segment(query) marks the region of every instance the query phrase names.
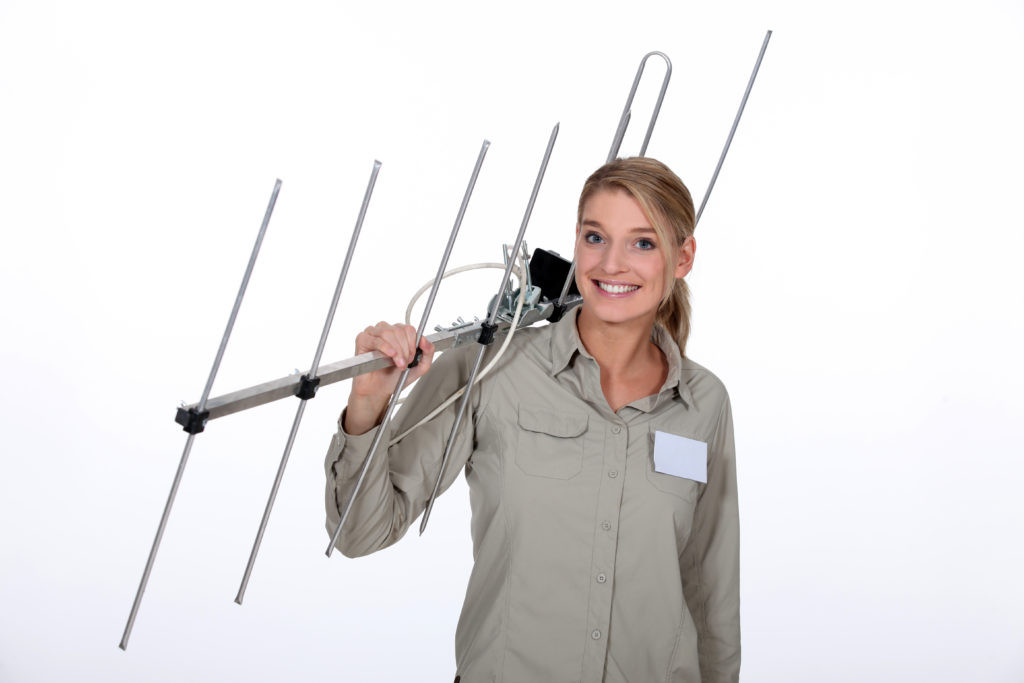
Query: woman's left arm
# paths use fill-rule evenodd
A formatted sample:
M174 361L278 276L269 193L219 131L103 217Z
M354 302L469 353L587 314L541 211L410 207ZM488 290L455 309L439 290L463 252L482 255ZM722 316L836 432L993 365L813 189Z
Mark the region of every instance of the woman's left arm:
M739 567L739 529L735 450L730 402L726 394L721 408L714 434L708 446L707 482L697 502L691 536L681 559L684 575L684 589L686 600L697 627L701 680L705 683L724 683L738 681L740 662Z

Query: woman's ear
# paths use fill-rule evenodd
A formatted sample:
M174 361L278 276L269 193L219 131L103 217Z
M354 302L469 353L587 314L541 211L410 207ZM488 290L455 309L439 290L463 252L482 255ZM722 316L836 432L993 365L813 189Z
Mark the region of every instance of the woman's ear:
M674 273L676 279L685 277L692 269L695 256L696 245L695 238L691 235L685 239L683 244L679 248Z

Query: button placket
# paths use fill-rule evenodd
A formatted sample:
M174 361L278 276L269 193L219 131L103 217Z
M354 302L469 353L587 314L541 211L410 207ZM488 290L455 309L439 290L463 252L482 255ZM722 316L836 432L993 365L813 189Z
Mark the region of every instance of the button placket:
M624 478L628 448L628 428L619 423L606 421L604 432L604 471L607 476L603 477L598 494L597 523L603 531L595 534L591 568L591 575L594 582L590 595L589 614L590 637L583 668L582 681L601 681L607 653L608 641L607 634L611 616L612 594L618 526Z

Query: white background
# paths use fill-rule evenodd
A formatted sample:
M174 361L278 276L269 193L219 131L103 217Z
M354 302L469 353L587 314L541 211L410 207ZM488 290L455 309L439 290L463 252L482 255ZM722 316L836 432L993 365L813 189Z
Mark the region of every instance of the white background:
M170 419L179 400L198 400L276 176L285 184L213 394L223 393L308 367L374 157L385 162L324 361L348 357L356 330L379 319L399 320L411 291L432 277L482 139L493 142L450 263L498 260L500 243L514 238L550 128L558 120L562 130L526 240L568 254L579 187L604 158L639 58L655 48L673 57L675 73L650 149L702 196L767 28L776 31L735 142L697 233L692 358L716 371L730 389L736 422L742 514L744 681L1024 681L1024 504L1022 500L1022 237L1024 8L1019 1L860 3L516 2L497 8L482 3L38 2L3 0L0 4L0 287L3 296L0 522L0 681L447 681L454 675L453 634L471 561L466 490L461 480L438 504L427 533L367 559L323 558L322 458L348 388L326 387L309 406L243 608L232 602L296 405L293 399L217 421L198 437L127 653L118 642L186 435ZM439 296L435 323L482 312L498 273L447 283ZM634 152L661 67L652 61L623 152Z

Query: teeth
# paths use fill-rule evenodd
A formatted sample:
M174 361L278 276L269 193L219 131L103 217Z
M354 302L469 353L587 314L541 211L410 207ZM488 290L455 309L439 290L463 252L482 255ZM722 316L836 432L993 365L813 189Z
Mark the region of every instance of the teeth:
M639 289L639 286L633 285L615 285L597 281L598 287L604 291L615 294L626 293Z

